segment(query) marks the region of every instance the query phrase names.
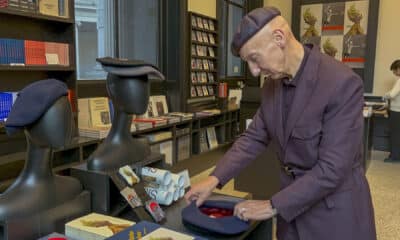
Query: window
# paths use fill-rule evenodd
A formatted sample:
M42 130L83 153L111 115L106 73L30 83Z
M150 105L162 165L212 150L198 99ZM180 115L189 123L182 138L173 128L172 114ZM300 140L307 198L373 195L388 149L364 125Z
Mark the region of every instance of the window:
M115 26L114 22L115 16L115 10L114 1L104 0L75 0L76 42L76 52L77 74L77 80L84 80L105 79L106 75L100 64L96 62L96 58L107 56L115 56Z
M235 56L231 53L230 46L231 42L239 24L246 11L245 6L245 0L219 0L219 13L218 17L221 27L219 28L221 52L220 57L220 64L221 66L219 70L220 77L221 79L236 78L243 78L245 74L244 66L243 62L240 58Z
M142 60L153 64L160 67L160 46L159 48L160 40L160 0L120 0L119 13L119 27L120 31L119 36L119 56L123 58Z

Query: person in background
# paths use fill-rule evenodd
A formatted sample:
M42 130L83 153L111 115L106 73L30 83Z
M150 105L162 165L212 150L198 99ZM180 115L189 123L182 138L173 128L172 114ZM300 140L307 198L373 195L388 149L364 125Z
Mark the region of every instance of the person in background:
M383 161L388 162L400 162L400 58L391 64L390 69L397 78L398 78L395 83L393 87L390 91L385 94L383 98L386 100L390 100L389 117L390 139L390 156Z
M363 82L360 77L344 64L325 54L321 53L318 46L302 45L294 36L287 21L282 17L280 11L272 6L253 10L241 19L240 25L232 40L231 51L236 56L240 56L248 65L253 76L267 75L268 79L263 85L261 104L248 128L218 162L213 172L203 181L193 185L184 197L189 202L195 202L198 207L209 197L215 187L220 188L237 175L272 143L278 145L277 154L281 167L280 175L281 189L268 200L245 200L235 206L234 215L243 220L266 220L277 216L277 236L279 240L376 240L374 213L369 186L362 166L363 115L364 94ZM269 182L255 182L255 184L265 185Z

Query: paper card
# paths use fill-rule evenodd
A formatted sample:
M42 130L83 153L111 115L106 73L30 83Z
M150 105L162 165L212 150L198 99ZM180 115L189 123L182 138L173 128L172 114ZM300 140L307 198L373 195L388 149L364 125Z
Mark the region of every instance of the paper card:
M136 192L133 188L127 187L120 192L121 194L126 200L132 208L137 208L135 207L143 206L143 204L141 200L138 196Z
M58 54L52 53L46 53L45 55L47 64L51 65L54 64L60 64Z

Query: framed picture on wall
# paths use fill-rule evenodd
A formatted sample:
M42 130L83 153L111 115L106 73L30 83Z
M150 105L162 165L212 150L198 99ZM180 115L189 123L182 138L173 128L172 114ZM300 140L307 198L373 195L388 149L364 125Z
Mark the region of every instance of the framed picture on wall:
M293 0L292 24L292 28L295 35L303 44L312 44L316 46L325 54L332 57L353 69L364 81L365 92L372 92L373 84L375 60L376 42L379 7L379 0L297 0Z

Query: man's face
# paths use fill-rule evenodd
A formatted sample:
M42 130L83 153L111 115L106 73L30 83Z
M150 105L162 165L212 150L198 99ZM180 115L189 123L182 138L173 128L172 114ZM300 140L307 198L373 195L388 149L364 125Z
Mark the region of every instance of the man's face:
M392 71L395 76L400 77L400 68L398 68Z
M272 79L281 79L288 75L284 71L286 57L282 47L280 47L278 43L272 36L268 39L258 39L261 37L256 35L244 44L240 51L241 58L246 61L253 76L258 77L261 73Z

